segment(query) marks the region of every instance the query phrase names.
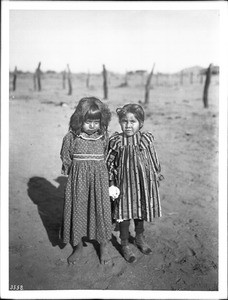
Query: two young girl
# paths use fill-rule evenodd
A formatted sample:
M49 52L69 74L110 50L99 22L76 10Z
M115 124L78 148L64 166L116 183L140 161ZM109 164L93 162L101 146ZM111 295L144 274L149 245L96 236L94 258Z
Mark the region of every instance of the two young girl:
M69 132L64 137L61 151L62 167L62 173L68 176L65 192L65 198L63 220L63 243L71 243L73 252L68 259L68 263L74 263L79 253L83 248L82 237L86 237L91 240L96 239L100 244L100 259L102 264L113 265L108 249L108 243L111 238L112 230L112 225L110 195L114 202L114 219L119 222L121 243L123 256L128 262L132 262L136 259L128 244L130 219L134 219L136 235L136 246L145 254L149 254L151 250L144 240L144 220L151 222L155 216L161 216L161 212L158 185L160 166L153 142L153 136L149 133L143 133L139 130L143 127L144 115L142 107L135 104L129 104L117 110L122 133L116 133L108 140L107 130L111 117L109 109L98 99L94 97L82 98L70 120Z

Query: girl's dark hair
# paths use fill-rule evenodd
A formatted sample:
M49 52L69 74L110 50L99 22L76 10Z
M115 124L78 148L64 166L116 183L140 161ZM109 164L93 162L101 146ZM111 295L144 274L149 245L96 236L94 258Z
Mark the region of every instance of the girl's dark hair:
M121 108L117 108L116 110L119 120L119 122L125 117L127 113L131 113L134 114L135 118L139 121L140 125L140 129L142 128L144 121L145 115L144 117L144 112L143 107L137 104L126 104Z
M89 109L85 115L84 120L85 121L89 119L92 120L99 120L97 119L101 120L101 112L97 104L93 103L89 108Z
M111 113L108 107L97 98L93 97L83 97L79 102L75 110L70 119L69 125L69 129L73 131L77 134L80 134L84 122L88 119L100 119L100 127L99 134L103 134L106 135L108 126L111 119Z

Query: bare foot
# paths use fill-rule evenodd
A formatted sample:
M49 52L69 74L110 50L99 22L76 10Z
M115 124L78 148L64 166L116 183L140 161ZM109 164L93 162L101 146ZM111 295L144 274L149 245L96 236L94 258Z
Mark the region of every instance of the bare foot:
M77 246L73 248L73 251L71 255L69 256L67 260L69 265L73 264L77 263L75 262L79 259L81 252L82 254L83 248L83 242L80 242Z
M104 242L103 241L100 245L100 258L101 264L109 267L113 266L113 262L111 257L108 251L108 243Z

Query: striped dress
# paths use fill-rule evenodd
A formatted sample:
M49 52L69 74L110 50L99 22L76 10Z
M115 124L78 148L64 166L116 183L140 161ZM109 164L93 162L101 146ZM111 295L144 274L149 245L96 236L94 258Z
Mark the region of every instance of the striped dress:
M120 190L120 197L115 201L114 206L113 218L118 221L133 219L142 219L151 222L154 217L161 217L161 209L158 185L158 177L161 169L157 154L154 147L154 138L152 134L148 132L143 132L139 131L134 135L130 137L126 137L121 133L115 133L110 139L107 160L107 164L109 172L109 180L114 182L114 183Z

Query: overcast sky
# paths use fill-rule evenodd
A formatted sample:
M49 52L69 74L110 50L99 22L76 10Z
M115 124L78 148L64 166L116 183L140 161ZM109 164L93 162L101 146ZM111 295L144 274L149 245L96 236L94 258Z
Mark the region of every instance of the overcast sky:
M103 63L107 69L114 72L124 72L139 69L150 70L155 62L155 72L176 72L184 68L197 65L207 67L210 63L219 64L219 10L121 10L62 10L58 11L48 10L42 10L10 10L9 15L9 58L10 70L13 70L16 65L18 69L25 71L33 71L41 60L41 69L45 71L49 70L62 71L68 62L72 72L101 72Z

